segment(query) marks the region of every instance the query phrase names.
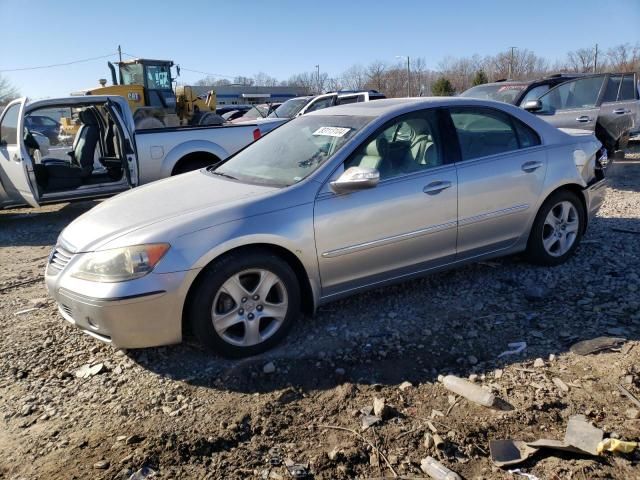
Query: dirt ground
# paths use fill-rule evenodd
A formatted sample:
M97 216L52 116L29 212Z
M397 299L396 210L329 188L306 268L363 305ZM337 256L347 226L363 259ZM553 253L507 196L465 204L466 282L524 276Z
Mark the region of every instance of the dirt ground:
M594 456L543 450L517 467L497 468L489 458L489 440L562 439L570 416L581 413L609 437L640 441L640 408L620 392L619 384L640 399L640 145L615 160L606 202L571 261L553 269L530 266L517 256L481 263L367 293L327 305L312 318L300 319L283 345L261 356L239 361L222 360L189 340L178 346L123 352L98 342L67 324L47 298L42 276L48 254L63 226L96 204L89 202L0 212L0 479L114 479L147 478L273 479L428 478L420 469L420 460L430 455L466 479L523 479L507 468L517 468L540 479L640 479L640 452ZM513 406L511 410L488 409L451 394L436 378L450 373L473 380ZM627 339L618 349L583 356L568 351L575 342L605 335ZM374 398L383 399L387 405L376 424L363 431L362 425L370 416ZM498 356L513 342L527 342L521 354Z

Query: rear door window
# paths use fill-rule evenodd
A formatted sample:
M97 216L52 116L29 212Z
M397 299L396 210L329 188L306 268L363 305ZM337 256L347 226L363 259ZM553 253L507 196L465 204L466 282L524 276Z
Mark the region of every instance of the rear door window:
M636 98L634 84L634 74L626 74L623 79L618 99L621 101L624 100L633 100Z
M617 101L618 97L618 93L620 88L620 84L622 80L622 75L613 75L608 78L607 85L603 97L603 102L613 102Z
M462 160L468 160L517 150L521 148L526 148L540 144L540 140L537 134L529 127L507 114L496 110L470 107L450 108L451 118L457 133L460 145Z

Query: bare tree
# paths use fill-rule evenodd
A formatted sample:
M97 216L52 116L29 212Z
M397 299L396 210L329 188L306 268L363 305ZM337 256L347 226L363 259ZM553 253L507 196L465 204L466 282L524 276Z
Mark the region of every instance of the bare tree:
M259 72L259 73L254 75L253 78L254 85L259 86L265 86L270 87L275 86L279 83L277 79L263 72Z
M367 86L372 89L379 91L385 90L384 79L384 74L388 67L384 62L378 60L373 62L368 66L366 70L367 82Z
M342 89L343 85L342 84L338 78L337 78L332 77L327 79L326 86L326 90L330 92L336 92Z
M252 78L244 76L237 76L233 78L233 83L238 85L245 86L252 86L254 85L254 81Z
M288 86L294 86L303 88L307 94L317 93L325 91L325 87L328 81L328 73L321 73L318 77L317 72L304 72L302 73L296 74L290 77L287 83Z
M342 74L341 78L341 82L344 87L348 89L353 90L359 91L364 89L367 82L368 78L367 74L364 68L360 65L353 65Z
M611 48L607 52L608 66L609 70L619 72L631 72L640 70L640 42L633 45L627 44L621 44Z
M536 56L534 52L527 49L516 49L512 52L510 48L509 50L499 53L493 57L485 60L491 65L490 72L494 80L508 77L511 72L511 79L522 80L530 80L539 77L548 71L548 63L544 58Z
M208 76L195 82L195 85L200 86L222 86L231 85L231 81L227 79L221 78L223 79L217 79L212 76Z
M8 79L0 75L0 105L5 105L19 96L18 90L10 83Z
M575 72L583 73L593 71L595 56L595 48L583 48L568 52L567 57L569 69Z

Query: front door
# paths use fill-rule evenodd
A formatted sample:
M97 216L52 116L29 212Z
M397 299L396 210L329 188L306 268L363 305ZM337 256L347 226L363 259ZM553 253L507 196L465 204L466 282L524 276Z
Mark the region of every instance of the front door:
M24 133L24 109L27 98L21 98L10 103L5 109L0 120L0 172L10 185L6 189L9 194L15 196L17 201L23 201L34 207L39 206L39 195L35 179L33 163L28 151L24 145L23 137Z
M459 258L469 258L510 247L525 234L532 209L536 207L543 185L547 164L546 154L539 137L531 128L505 112L483 107L457 107L449 110L460 144L460 160L457 165L458 181L458 236L457 249Z
M599 111L598 102L604 87L605 75L599 75L590 77L581 78L566 82L550 90L539 99L542 105L541 110L533 112L546 121L559 128L571 128L588 130L594 132L597 124Z
M376 187L344 194L336 194L328 188L322 189L316 201L314 213L314 224L323 296L328 297L341 293L419 272L453 260L456 252L457 202L457 183L455 166L447 161L438 128L437 113L434 109L406 115L390 122L362 144L345 162L340 170L355 166L375 168L380 172L380 182Z
M113 118L117 129L119 133L120 145L120 149L123 160L123 169L128 182L131 187L137 186L139 182L138 177L138 169L137 154L133 136L126 126L121 116L118 108L114 102L109 99L107 106L109 113Z

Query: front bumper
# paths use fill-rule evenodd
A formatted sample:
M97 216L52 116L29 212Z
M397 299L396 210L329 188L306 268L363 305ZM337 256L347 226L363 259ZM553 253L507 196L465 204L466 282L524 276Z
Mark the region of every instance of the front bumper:
M588 219L588 223L591 223L604 201L605 197L606 187L609 183L606 177L594 181L586 188L583 191L584 196L587 209Z
M140 348L179 343L182 338L182 311L188 287L197 274L197 270L159 274L151 273L139 279L124 282L110 283L93 282L75 278L69 273L70 268L65 268L58 272L48 267L45 277L45 282L49 293L57 302L59 311L63 318L91 336L120 348ZM75 263L73 258L69 264Z

